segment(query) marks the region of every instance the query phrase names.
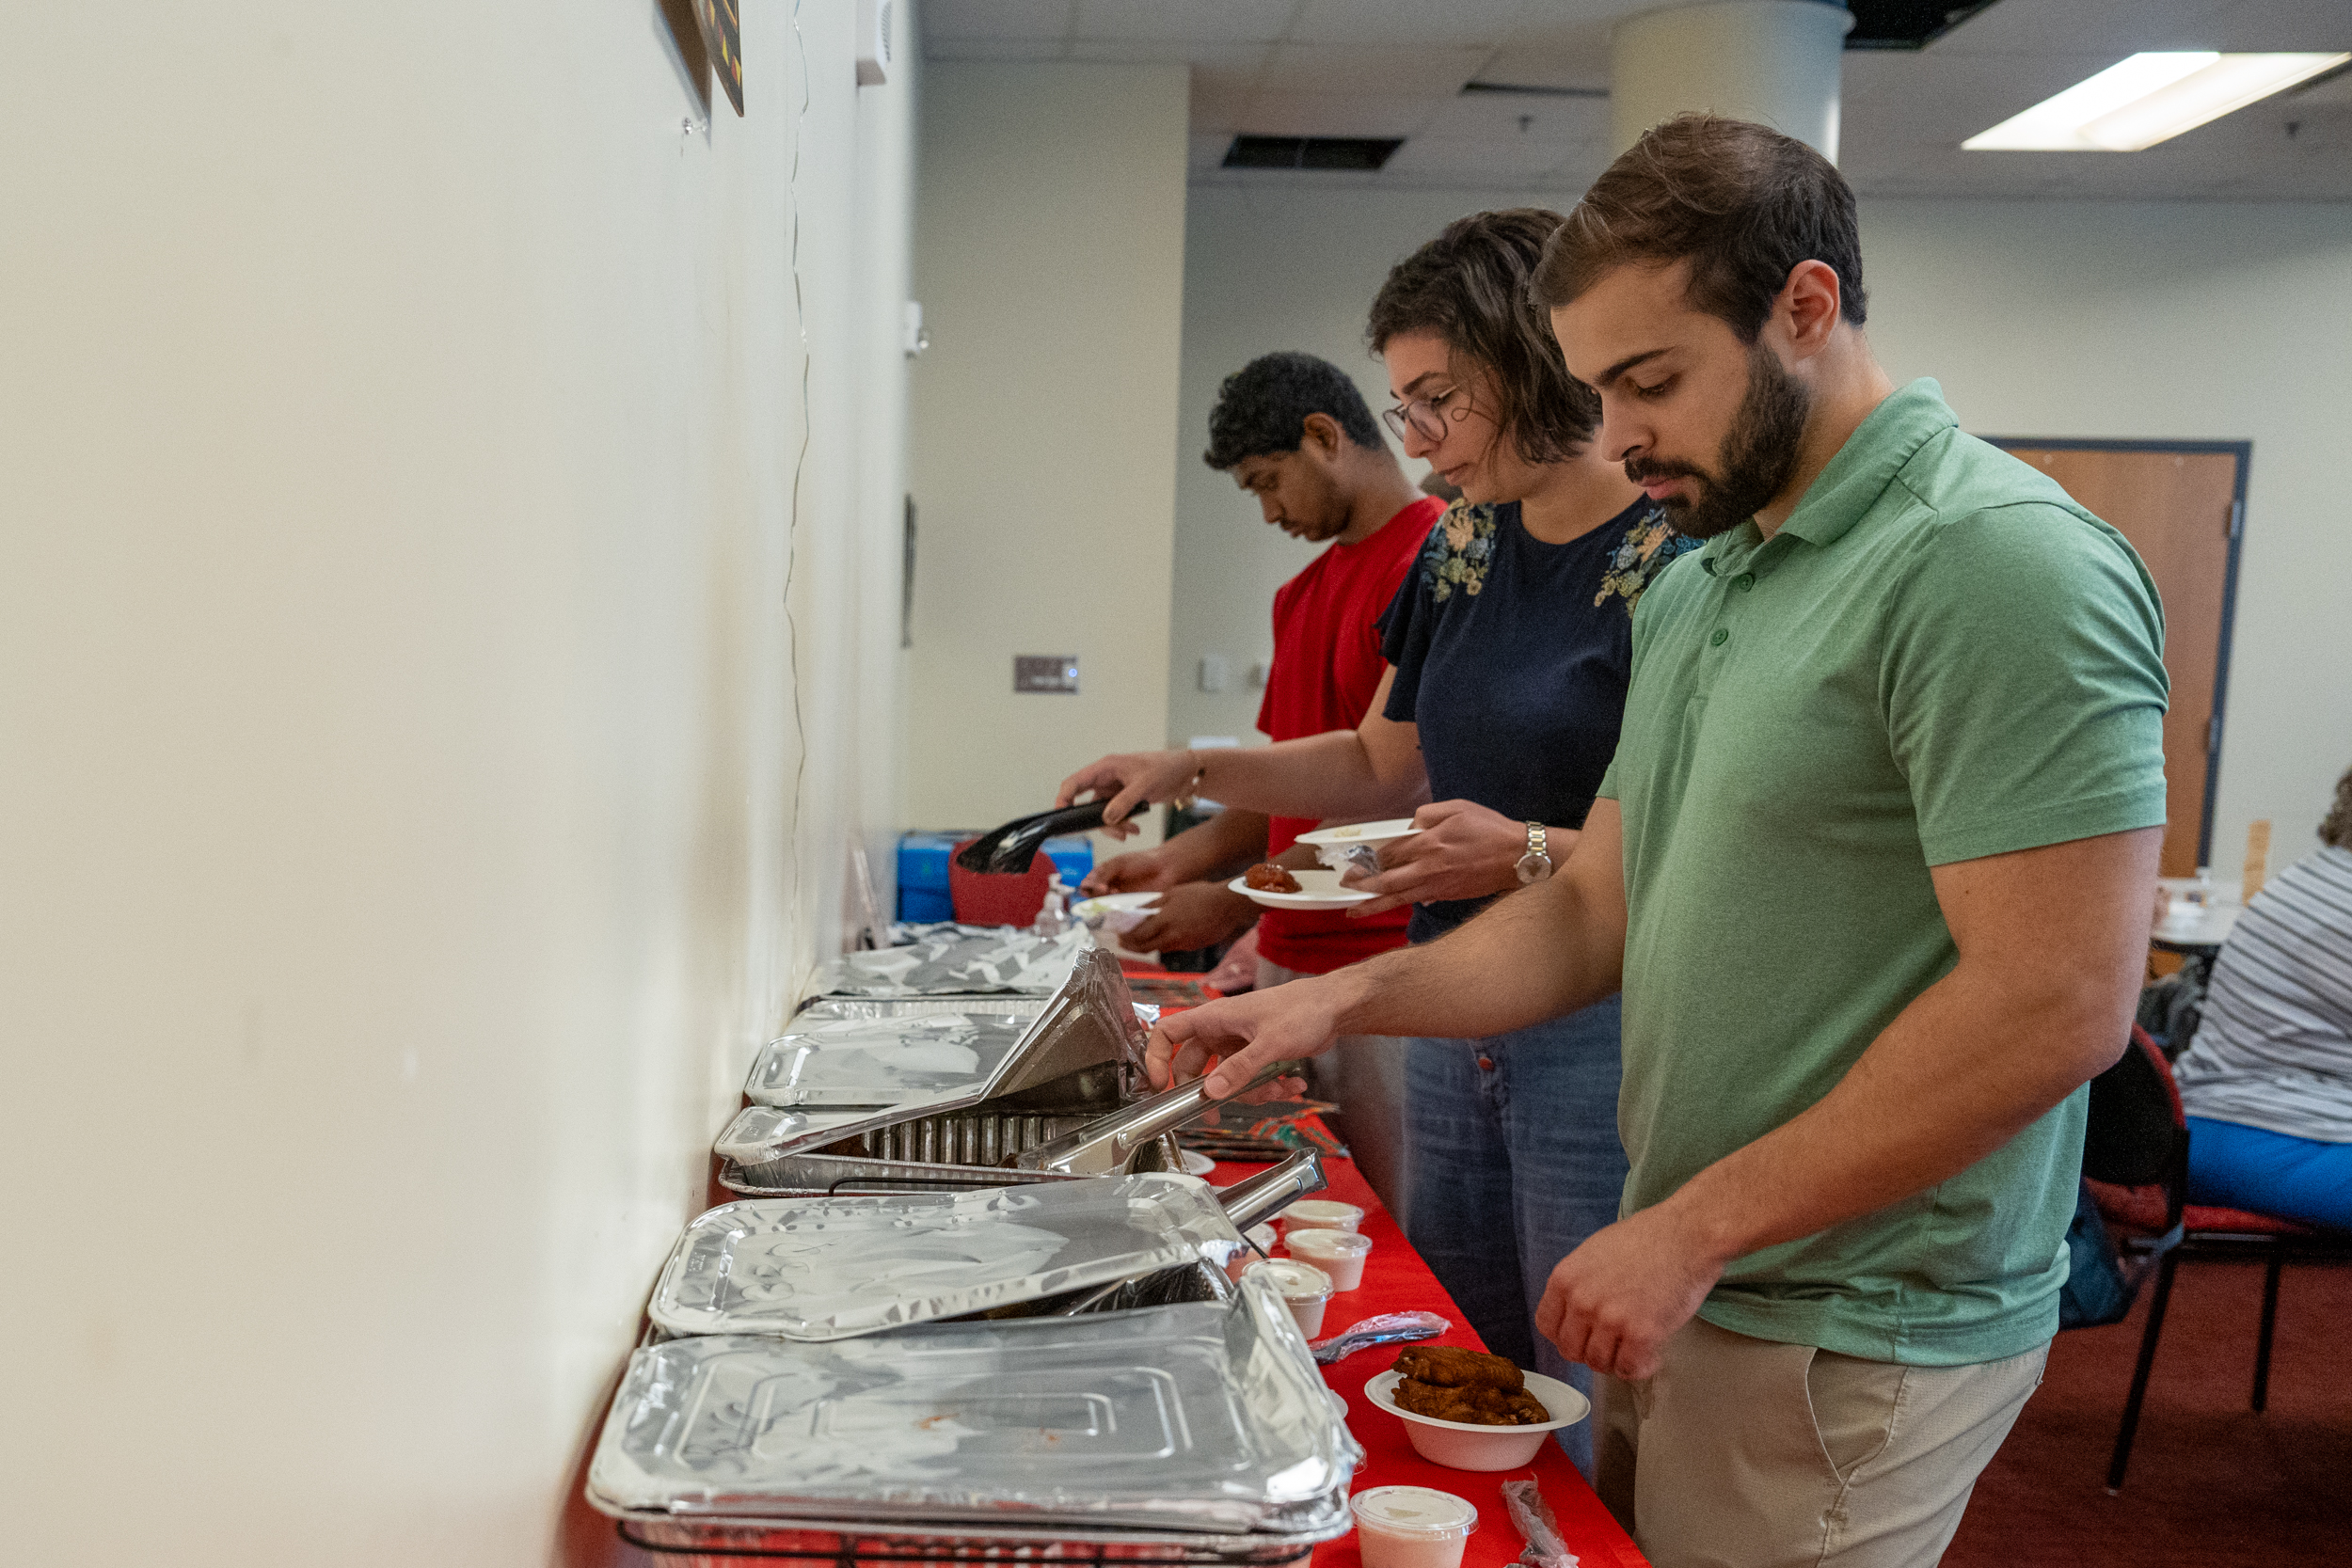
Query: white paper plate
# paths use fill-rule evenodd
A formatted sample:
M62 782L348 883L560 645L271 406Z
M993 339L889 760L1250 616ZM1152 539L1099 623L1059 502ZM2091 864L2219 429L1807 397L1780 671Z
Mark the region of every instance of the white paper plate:
M1296 842L1315 847L1343 847L1356 844L1377 845L1420 832L1409 817L1319 829L1298 835Z
M1339 910L1370 900L1375 895L1341 886L1339 872L1325 869L1294 870L1291 874L1303 890L1295 895L1249 888L1245 877L1237 877L1227 884L1230 890L1267 908L1310 911Z
M1159 892L1132 892L1108 895L1087 898L1073 906L1071 912L1082 921L1092 923L1114 913L1146 910L1156 904L1161 895Z

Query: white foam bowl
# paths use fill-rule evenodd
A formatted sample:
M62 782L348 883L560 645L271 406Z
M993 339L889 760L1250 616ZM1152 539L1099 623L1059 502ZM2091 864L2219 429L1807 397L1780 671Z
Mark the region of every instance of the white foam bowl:
M1532 1425L1493 1426L1448 1421L1418 1415L1395 1404L1392 1391L1405 1374L1392 1370L1376 1375L1365 1385L1365 1394L1375 1404L1405 1420L1410 1444L1422 1457L1440 1465L1470 1471L1502 1471L1531 1464L1551 1433L1584 1419L1590 1414L1590 1401L1571 1386L1533 1372L1522 1372L1526 1389L1555 1418L1550 1422Z

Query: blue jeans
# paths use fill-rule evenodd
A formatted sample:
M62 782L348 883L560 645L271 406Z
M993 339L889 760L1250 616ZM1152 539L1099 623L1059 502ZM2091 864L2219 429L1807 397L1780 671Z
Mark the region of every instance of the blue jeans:
M1408 1046L1406 1111L1411 1190L1408 1237L1491 1350L1519 1365L1592 1393L1591 1373L1534 1331L1533 1317L1553 1267L1589 1235L1615 1220L1629 1167L1615 1125L1621 1066L1621 1000L1614 996L1577 1013L1486 1039L1416 1038ZM1593 1469L1589 1421L1560 1431L1560 1444L1589 1478Z
M2234 1208L2318 1226L2352 1230L2352 1145L2299 1138L2245 1125L2191 1116L2187 1198L2190 1203Z

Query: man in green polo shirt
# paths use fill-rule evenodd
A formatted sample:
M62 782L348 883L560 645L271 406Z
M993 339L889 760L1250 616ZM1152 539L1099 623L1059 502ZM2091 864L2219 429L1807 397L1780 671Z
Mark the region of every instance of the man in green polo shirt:
M1933 1564L1952 1534L1976 1478L2036 1384L2056 1323L2089 1080L2121 1053L2139 980L2163 807L2161 610L2130 546L2035 470L1961 433L1932 381L1896 388L1869 351L1852 193L1813 150L1760 125L1690 116L1654 129L1598 181L1555 238L1535 284L1571 371L1601 392L1607 451L1708 546L1661 576L1638 610L1626 727L1602 795L1561 874L1508 898L1440 942L1165 1020L1152 1041L1155 1075L1196 1071L1214 1053L1213 1091L1345 1033L1484 1036L1625 991L1622 1131L1632 1165L1620 1218L1557 1266L1537 1326L1602 1373L1598 1489L1660 1568L1696 1564Z

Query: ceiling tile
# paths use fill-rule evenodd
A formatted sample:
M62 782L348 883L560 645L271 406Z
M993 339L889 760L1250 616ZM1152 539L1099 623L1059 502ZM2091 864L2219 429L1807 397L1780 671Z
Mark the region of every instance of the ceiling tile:
M1296 94L1273 95L1261 91L1249 105L1240 130L1256 135L1352 136L1412 136L1441 103L1438 100L1383 96Z
M1406 176L1443 174L1458 177L1463 184L1473 185L1502 182L1518 182L1540 174L1563 163L1562 148L1491 138L1449 138L1411 137L1391 159L1382 173Z
M1065 58L1065 45L1057 40L939 40L926 42L925 58L935 61L1041 61Z
M1252 95L1248 84L1234 85L1215 80L1196 68L1192 75L1190 88L1189 127L1195 133L1229 134L1239 129L1248 119L1247 110Z
M1528 8L1531 0L1303 0L1285 38L1297 42L1351 44L1470 45L1493 46L1502 41Z
M1223 133L1206 134L1196 130L1188 138L1188 166L1194 171L1216 170L1221 166L1222 160L1232 142L1232 135Z
M1104 40L1081 38L1069 44L1069 58L1136 62L1179 62L1193 65L1197 75L1205 72L1226 80L1253 81L1264 63L1271 49L1263 44L1222 45L1144 40Z
M953 40L1059 40L1069 33L1075 0L925 0L918 10L927 45L934 42Z
M2352 50L2352 7L2342 0L2241 0L2216 18L2207 48L2241 52Z
M1076 29L1079 38L1216 43L1270 42L1282 37L1295 0L1077 0Z
M1506 43L1486 61L1479 72L1477 80L1522 86L1606 88L1611 75L1606 28L1598 28L1589 48L1578 48L1557 43L1533 44Z
M2140 51L2215 47L2202 40L2212 36L2214 20L2240 0L2000 0L1989 8L1970 18L1920 52L1934 56L2068 53L2105 54L2108 64Z
M1286 93L1450 96L1476 73L1486 56L1485 50L1427 48L1284 44L1276 46L1263 82L1266 91Z
M1609 134L1609 103L1605 98L1565 98L1534 95L1466 93L1447 101L1422 129L1424 135L1450 138L1481 137L1514 140L1523 139L1554 147Z

